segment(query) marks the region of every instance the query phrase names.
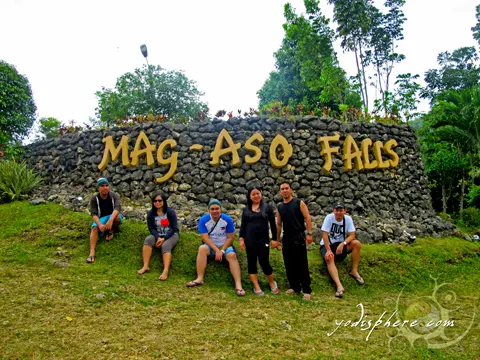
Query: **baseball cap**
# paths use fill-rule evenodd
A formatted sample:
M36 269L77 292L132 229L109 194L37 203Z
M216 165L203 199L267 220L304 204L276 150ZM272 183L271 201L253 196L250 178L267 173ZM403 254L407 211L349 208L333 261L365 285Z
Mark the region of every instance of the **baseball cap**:
M333 209L337 209L340 208L344 209L345 207L345 206L342 202L338 201L337 201L333 203Z

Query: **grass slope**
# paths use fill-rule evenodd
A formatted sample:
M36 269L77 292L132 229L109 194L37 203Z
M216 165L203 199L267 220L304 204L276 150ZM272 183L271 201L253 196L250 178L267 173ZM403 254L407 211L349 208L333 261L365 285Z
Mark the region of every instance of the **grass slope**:
M97 248L97 262L92 265L87 264L89 215L69 211L55 204L32 206L27 203L0 204L0 357L6 359L273 359L374 359L378 358L475 359L480 354L478 300L478 284L480 280L479 245L455 238L439 239L420 239L412 246L377 244L363 247L360 271L367 284L362 288L347 276L351 260L340 264L339 269L346 291L344 299L336 299L318 250L309 252L314 301L305 304L299 296L284 295L287 286L281 253L273 251L271 259L282 294L257 297L249 291L244 298L235 297L233 290L233 282L226 267L212 263L208 265L205 286L187 290L184 283L195 278L195 258L200 239L196 234L182 232L168 281L160 282L161 261L158 252L153 255L150 272L142 276L135 274L141 266L141 248L148 229L144 223L127 221L111 243L100 242ZM365 308L365 320L375 321L386 311L385 320L398 308L399 319L420 320L424 324L431 319L454 319L455 327L376 327L365 341L371 331L343 325L347 320L357 321L360 315L359 303ZM246 270L246 256L240 254L245 289L251 289ZM431 348L452 342L464 333L462 339L444 348ZM263 290L269 289L265 278L261 276ZM436 281L441 286L432 297ZM337 330L336 319L345 321Z

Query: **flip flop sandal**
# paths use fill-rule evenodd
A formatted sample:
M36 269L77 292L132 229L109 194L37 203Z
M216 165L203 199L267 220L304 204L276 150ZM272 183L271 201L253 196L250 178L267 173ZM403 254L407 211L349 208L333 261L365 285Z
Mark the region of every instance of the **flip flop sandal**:
M105 240L108 241L112 240L114 236L114 233L112 232L110 232L106 234Z
M297 293L292 289L288 289L286 292L287 295L293 295Z
M303 300L306 301L311 301L311 294L304 294L303 296Z
M96 258L96 256L88 256L87 261L86 259L86 263L94 263Z
M204 284L199 282L193 281L191 281L185 284L187 285L185 286L190 287L195 287L203 285Z
M278 282L274 282L275 284L276 285L272 288L271 289L271 293L275 295L280 293L277 283Z
M343 298L344 294L344 289L340 289L342 290L338 290L335 294L335 297L339 298Z
M360 276L356 276L352 274L349 274L349 276L351 276L357 283L357 284L362 285L366 284L365 283L362 277Z
M236 295L239 296L244 296L245 294L245 293L244 289L235 289Z
M256 295L260 296L264 296L264 292L260 289L260 290L253 289L253 293Z

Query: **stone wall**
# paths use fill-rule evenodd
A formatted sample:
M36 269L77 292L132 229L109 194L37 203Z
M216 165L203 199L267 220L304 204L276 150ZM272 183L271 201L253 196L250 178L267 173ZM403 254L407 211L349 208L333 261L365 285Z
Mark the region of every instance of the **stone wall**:
M26 147L25 158L30 167L35 168L46 180L46 184L37 195L85 210L89 197L95 190L96 179L103 176L111 181L113 190L121 194L125 201L128 216L143 218L146 209L150 207L149 195L159 190L166 192L185 226L193 226L198 216L206 210L205 204L213 197L223 201L225 210L238 220L240 212L246 201L247 186L254 184L262 184L264 198L274 205L280 201L279 186L282 182L290 182L295 195L305 200L316 222L315 227L320 226L324 215L330 212L333 200L343 200L357 223L359 238L366 242L378 241L399 242L404 230L417 235L433 235L451 232L452 227L434 216L422 159L413 129L405 125L372 124L360 122L343 123L330 118L307 116L291 120L283 118L232 118L227 121L215 120L211 123L194 123L189 125L149 123L128 127L114 128L108 131L90 131L37 142ZM222 155L219 166L210 165L211 155L214 150L224 128L238 147L239 166L232 166L233 154ZM106 146L102 139L112 136L113 144L119 146L122 136L129 136L128 157L123 158L125 150L116 161L110 160L104 171L99 170ZM171 165L161 165L157 159L157 150L166 139L174 139L177 145L173 147L165 146L161 158L166 159L176 152L178 168L168 181L159 184L156 180L168 173ZM353 158L351 171L345 171L348 161L343 159L346 154L362 150L361 142L366 139L386 145L392 138L395 143L390 150L382 148L375 155L373 145L368 148L368 161L364 155ZM273 141L277 135L283 136L293 148L287 164L278 169L272 165L272 156L281 162L283 148L271 149ZM248 164L245 159L255 154L244 147L254 133L260 133L264 140L252 143L262 151L258 162ZM150 160L145 154L138 156L138 165L125 166L121 161L134 162L132 157L137 147L137 153L150 146ZM333 152L330 172L324 169L329 167L324 148L338 148L338 153ZM367 170L377 160L384 167ZM149 141L139 140L143 131ZM326 138L339 134L339 141ZM392 152L398 155L397 166ZM229 147L225 141L222 148ZM343 147L348 140L348 149ZM80 196L85 200L76 200Z

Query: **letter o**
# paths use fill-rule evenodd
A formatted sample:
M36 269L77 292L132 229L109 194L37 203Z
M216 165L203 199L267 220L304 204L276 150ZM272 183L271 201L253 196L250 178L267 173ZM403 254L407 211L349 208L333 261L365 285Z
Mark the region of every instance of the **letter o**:
M289 144L285 137L281 135L277 135L273 140L270 146L269 155L270 161L273 167L278 168L283 168L288 162L293 153L293 148L291 144ZM284 151L280 154L281 159L282 160L278 159L276 152L280 145Z

